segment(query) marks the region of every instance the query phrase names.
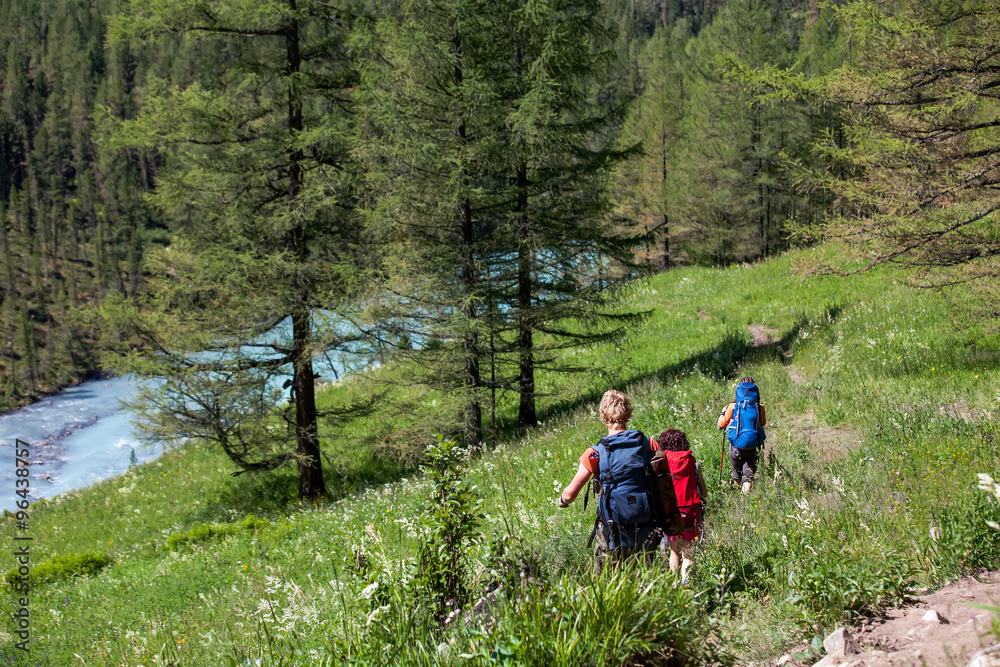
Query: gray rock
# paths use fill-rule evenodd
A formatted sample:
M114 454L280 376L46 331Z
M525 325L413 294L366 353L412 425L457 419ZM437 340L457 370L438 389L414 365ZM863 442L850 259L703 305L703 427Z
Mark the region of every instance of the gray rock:
M974 655L966 667L1000 667L1000 644L980 651Z
M825 638L823 642L823 646L828 655L839 652L846 656L857 652L855 645L849 631L845 628L841 627L836 629Z
M834 667L839 664L846 661L846 657L844 653L838 650L827 655L822 659L813 665L813 667Z
M499 588L488 592L476 602L476 604L465 614L464 619L467 624L477 623L484 625L491 625L495 618L495 611L499 603L498 596L499 592Z

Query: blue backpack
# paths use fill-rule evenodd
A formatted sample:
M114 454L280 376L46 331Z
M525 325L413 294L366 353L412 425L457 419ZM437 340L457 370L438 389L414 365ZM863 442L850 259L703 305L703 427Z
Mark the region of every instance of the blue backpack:
M735 391L735 404L732 418L727 431L727 437L730 443L738 449L745 449L763 447L766 437L760 416L760 400L759 389L755 384L746 382L738 385Z
M663 536L662 521L659 516L658 498L650 487L652 454L649 439L639 431L626 430L601 439L595 447L599 457L599 477L601 492L598 501L598 519L609 549L613 551L623 548L651 548L658 544Z

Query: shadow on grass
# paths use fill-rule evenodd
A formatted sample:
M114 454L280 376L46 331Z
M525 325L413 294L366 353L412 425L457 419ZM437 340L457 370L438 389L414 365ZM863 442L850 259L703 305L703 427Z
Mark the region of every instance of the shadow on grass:
M666 365L652 372L635 374L614 379L608 386L628 386L652 380L667 383L697 371L707 375L720 383L736 376L744 365L774 359L785 365L791 363L791 350L805 327L816 323L816 318L803 313L791 328L778 340L765 345L753 345L747 333L730 332L721 342L709 349L672 364ZM547 419L571 413L583 405L592 405L598 402L606 389L596 389L575 399L555 403L544 408L539 414L540 418ZM825 321L824 327L831 328L844 309L841 305L835 304L827 307L820 317ZM516 435L516 424L511 434L509 425L505 435Z
M395 481L414 471L414 467L404 465L359 449L353 460L348 462L324 456L324 477L329 496L323 499L298 501L299 476L296 466L286 465L276 470L261 474L245 474L235 477L231 484L221 485L209 493L190 520L197 522L227 522L235 520L229 510L236 510L238 518L251 513L272 516L287 514L294 510L312 506L321 507L357 493L371 486L377 486Z
M645 373L620 374L594 369L607 380L607 386L594 388L576 397L552 403L539 410L538 419L543 421L571 414L583 406L596 404L609 386L624 387L648 381L669 382L694 372L701 372L720 382L734 376L743 365L773 358L789 364L788 355L806 324L815 325L816 319L803 314L780 340L763 346L754 346L746 332L732 331L716 345L682 360ZM298 474L290 465L266 474L254 475L239 475L233 484L220 487L199 512L198 521L231 521L226 509L236 510L240 515L251 513L282 514L297 506ZM329 498L316 502L321 505L350 496L368 487L396 481L415 471L416 465L412 460L396 460L376 453L374 448L368 449L361 443L356 443L352 452L335 452L333 458L324 454L324 472ZM513 417L498 416L497 440L501 442L519 437L524 434ZM820 317L831 327L842 311L840 304L827 307Z

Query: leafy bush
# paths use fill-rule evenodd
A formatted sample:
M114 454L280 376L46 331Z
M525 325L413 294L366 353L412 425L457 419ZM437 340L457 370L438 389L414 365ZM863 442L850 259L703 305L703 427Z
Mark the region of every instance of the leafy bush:
M553 584L527 588L522 597L511 604L492 630L480 636L479 649L473 655L490 664L535 665L539 666L592 664L599 665L631 664L643 657L648 663L661 664L671 657L683 664L704 664L708 662L701 640L708 629L697 612L693 594L687 587L677 586L676 578L663 567L646 567L639 562L608 568L585 583L566 575Z
M797 544L790 545L782 570L787 573L787 584L790 594L786 601L799 609L799 625L822 634L828 628L867 612L877 612L886 605L900 603L913 588L916 571L910 561L898 552L886 550L877 555L872 554L867 544L863 549L849 543L838 550L828 546L817 549L809 544L810 538L803 535Z
M464 574L468 546L478 535L482 511L481 502L472 484L467 478L465 467L466 456L455 441L439 437L438 443L429 445L426 451L426 473L431 482L428 507L423 517L424 537L418 549L418 575L415 583L421 595L434 606L436 620L441 623L463 606L468 593Z
M271 526L271 522L267 519L249 515L242 521L235 523L209 523L199 524L185 531L174 533L167 538L166 545L169 550L176 550L182 546L218 540L242 531L256 532L260 530Z
M695 595L689 587L678 586L676 578L659 563L651 568L635 561L582 577L566 574L554 581L526 578L489 596L491 602L457 613L442 627L435 623L432 600L413 596L414 589L386 572L360 594L371 602L366 622L345 628L345 636L332 638L333 657L325 665L441 665L445 664L555 666L638 664L718 664L724 661L704 639L713 628L700 612Z
M111 556L105 553L90 551L80 553L69 553L50 559L41 561L31 568L31 576L35 585L75 576L92 576L98 574L106 567L114 562ZM8 572L4 578L7 583L12 586L19 576L17 568Z

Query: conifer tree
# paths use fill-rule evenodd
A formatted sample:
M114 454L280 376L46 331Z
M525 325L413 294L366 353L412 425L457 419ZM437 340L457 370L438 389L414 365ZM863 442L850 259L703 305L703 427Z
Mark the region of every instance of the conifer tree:
M607 176L617 164L633 155L633 146L615 150L611 142L621 120L624 106L610 101L601 106L588 97L587 90L604 82L610 73L612 38L602 4L592 0L525 2L513 0L500 15L507 19L497 27L501 38L491 41L502 50L493 57L496 69L489 76L498 85L503 134L510 147L503 154L503 181L511 185L504 198L513 203L497 237L500 247L514 251L492 256L504 276L504 259L516 257L510 296L506 306L517 338L513 341L517 364L518 424L522 428L536 425L535 369L554 371L579 370L555 357L554 350L575 348L621 337L639 316L614 308L617 283L632 274L632 248L638 238L618 235L610 224Z
M385 272L386 293L392 295L381 318L395 321L397 327L425 343L411 353L428 372L417 379L457 397L462 432L468 445L477 447L482 439L482 379L481 375L483 279L480 262L484 239L490 232L484 216L495 202L482 184L499 148L494 109L490 107L491 83L483 77L482 54L491 35L485 28L497 10L481 0L412 1L404 3L398 14L384 16L359 36L355 46L363 69L359 99L363 133L358 142L358 154L368 170L368 217L378 236Z
M794 72L770 72L760 78L779 99L803 97L815 103L843 107L846 125L844 138L832 134L816 144L817 151L827 159L828 168L818 170L803 162L801 175L806 186L823 188L839 202L831 218L800 228L800 234L840 242L835 247L852 251L817 269L849 273L888 263L906 269L915 284L933 287L969 282L989 295L979 300L991 316L995 316L996 277L1000 274L1000 238L997 233L1000 204L1000 103L996 97L1000 68L1000 9L994 2L949 0L932 3L909 1L884 5L854 2L837 9L851 47L849 61L827 76L810 78ZM862 260L860 265L845 264L843 257Z
M615 191L617 195L617 212L629 229L641 231L650 239L637 254L637 261L649 271L670 268L673 264L672 254L679 256L678 246L685 226L680 221L680 194L684 185L678 165L682 160L683 141L682 126L688 103L685 91L685 71L690 65L684 49L692 37L689 23L682 19L669 28L659 28L646 44L639 62L643 81L643 93L632 106L621 137L622 144L640 143L643 149L640 157L623 163L615 172Z
M733 0L725 5L709 26L700 33L688 51L694 67L690 68L688 89L690 100L683 130L688 149L684 163L685 179L696 186L686 191L686 215L696 221L695 257L721 263L763 257L786 246L780 229L801 196L790 186L789 179L781 178L782 153L806 142L802 134L808 123L798 107L764 103L754 98L750 87L730 71L733 62L747 67L788 66L794 61L793 36L799 31L798 20L780 0Z
M431 365L426 380L437 387L459 389L465 439L474 446L482 439L482 405L485 389L517 392L519 426L536 425L535 368L571 369L556 365L553 350L595 343L619 335L630 318L602 309L614 295L613 284L628 271L599 274L601 265L630 263L629 243L613 234L607 222L606 173L628 152L610 150L605 132L620 118L617 107L601 110L587 96L587 85L595 85L611 56L604 50L610 39L598 1L486 3L464 0L441 3L422 0L406 3L400 16L383 18L358 46L366 60L361 97L366 130L358 149L370 170L371 218L386 245L390 293L405 295L393 303L393 320L411 322L412 332L428 343L406 354ZM483 377L483 363L489 364L489 379Z
M203 3L133 1L112 26L112 40L142 42L175 32L194 42L213 42L226 57L185 88L151 76L138 119L113 122L113 145L141 149L170 147L152 200L175 221L177 232L174 244L149 256L150 295L137 310L120 304L107 312L134 327L150 347L150 355L123 357L122 368L164 380L162 386L147 388L139 399L150 437L201 437L219 444L242 471L271 469L290 461L298 465L300 498L324 495L313 356L344 345L344 331L336 325L336 313L352 300L359 232L352 209L352 170L346 156L349 92L355 77L343 46L353 18L350 6L309 0Z

